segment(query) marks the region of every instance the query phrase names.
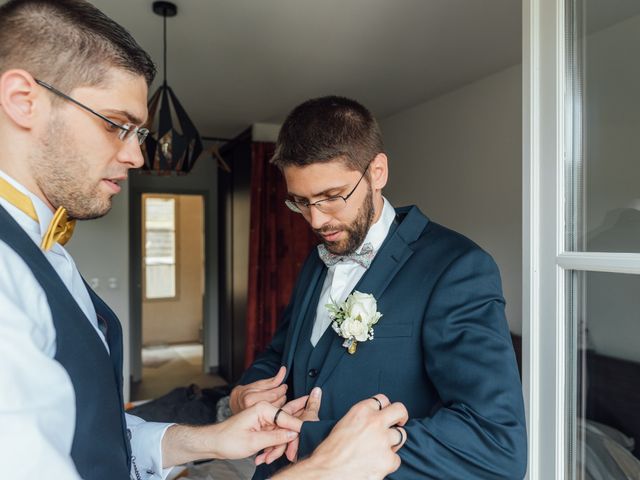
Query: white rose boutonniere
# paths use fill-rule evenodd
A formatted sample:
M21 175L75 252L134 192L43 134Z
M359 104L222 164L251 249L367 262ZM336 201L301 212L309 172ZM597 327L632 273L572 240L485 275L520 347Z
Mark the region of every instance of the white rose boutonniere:
M331 326L341 337L345 339L342 346L347 348L349 354L355 354L357 347L357 343L374 339L374 331L373 327L383 315L377 309L377 302L373 295L355 291L341 304L334 301L326 306L332 320Z

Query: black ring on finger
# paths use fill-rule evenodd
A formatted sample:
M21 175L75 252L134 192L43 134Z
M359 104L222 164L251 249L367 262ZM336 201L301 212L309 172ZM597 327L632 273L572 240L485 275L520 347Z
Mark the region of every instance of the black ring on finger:
M277 419L279 415L283 410L282 408L279 408L276 412L274 416L273 423L274 425L278 426L277 421Z
M400 438L398 442L396 444L392 445L392 449L393 448L400 446L403 443L404 439L404 435L401 429L397 426L392 426L388 428L395 429L399 434Z
M376 401L378 405L379 409L380 410L384 409L383 408L381 401L376 397L374 396L370 397L370 398Z

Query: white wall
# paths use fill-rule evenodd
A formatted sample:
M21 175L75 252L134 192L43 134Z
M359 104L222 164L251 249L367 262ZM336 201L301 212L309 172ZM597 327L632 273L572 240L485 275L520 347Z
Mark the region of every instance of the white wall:
M400 112L380 121L390 159L390 180L386 194L395 205L414 203L421 207L429 217L470 237L493 255L501 269L510 327L515 334L521 331L521 67L515 66L433 100ZM585 127L584 159L585 169L585 236L587 249L591 251L640 252L640 109L640 62L637 58L637 46L640 42L640 15L589 35L585 57L584 109ZM637 346L640 335L640 275L589 273L586 284L586 319L590 347L604 355L640 362L640 351Z
M521 333L522 279L521 191L522 138L521 66L514 66L460 89L381 120L382 133L390 160L390 179L385 194L395 206L417 204L430 219L468 236L491 254L500 268L507 305L507 316L512 333Z

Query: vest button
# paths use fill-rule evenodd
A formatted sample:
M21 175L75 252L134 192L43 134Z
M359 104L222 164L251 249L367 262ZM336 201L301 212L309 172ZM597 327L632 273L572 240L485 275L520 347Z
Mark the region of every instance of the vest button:
M310 369L308 372L308 376L312 378L315 378L318 374L318 370L316 369Z

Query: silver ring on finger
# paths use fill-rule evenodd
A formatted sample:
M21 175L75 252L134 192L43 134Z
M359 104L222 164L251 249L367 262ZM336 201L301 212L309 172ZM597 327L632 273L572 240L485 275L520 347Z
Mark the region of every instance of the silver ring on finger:
M391 446L394 448L401 446L404 441L404 435L401 429L397 426L391 426L390 429L393 429L397 431L399 435L399 439L397 443Z
M378 405L378 409L380 410L384 409L383 408L381 401L376 397L374 396L370 397L370 398L376 401Z

